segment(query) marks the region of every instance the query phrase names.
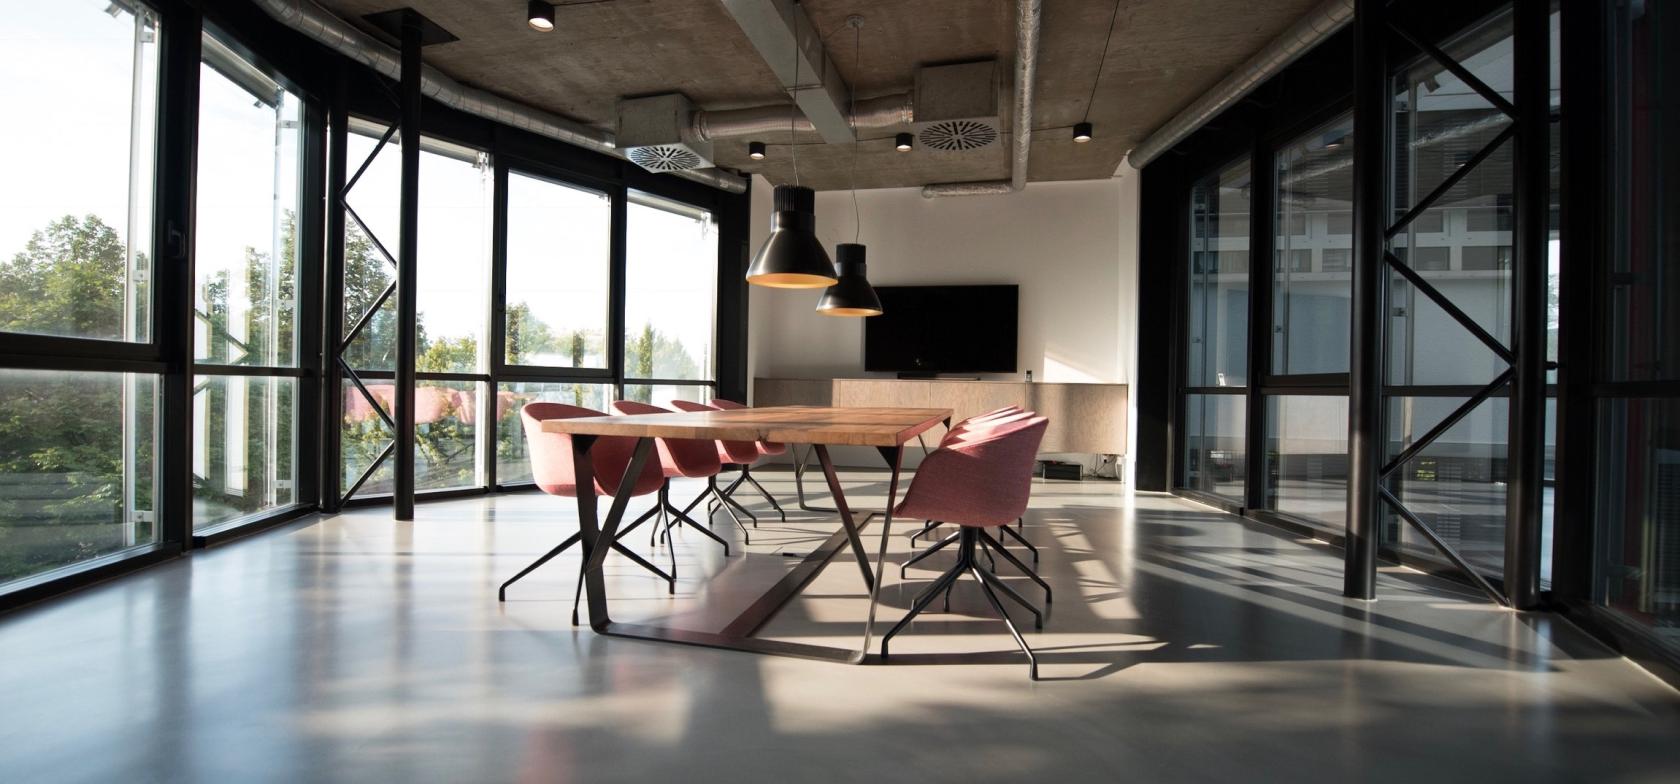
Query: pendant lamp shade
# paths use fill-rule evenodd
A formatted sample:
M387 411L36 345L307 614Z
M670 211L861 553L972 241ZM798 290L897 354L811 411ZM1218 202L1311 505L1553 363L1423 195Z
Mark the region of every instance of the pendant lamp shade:
M860 244L846 243L837 245L837 264L839 281L825 290L816 308L817 312L830 316L859 317L876 316L884 312L877 294L867 279L866 246Z
M747 283L774 288L820 288L833 285L837 280L832 262L822 244L815 234L815 191L806 187L782 185L775 188L773 193L774 209L770 234L751 262L746 277Z

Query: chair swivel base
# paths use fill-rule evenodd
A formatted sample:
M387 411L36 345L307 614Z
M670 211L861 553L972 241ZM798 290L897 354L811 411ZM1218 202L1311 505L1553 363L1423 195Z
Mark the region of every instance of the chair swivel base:
M1029 678L1038 680L1037 660L1035 655L1011 619L996 593L1001 593L1032 613L1035 621L1035 629L1043 629L1043 614L993 573L981 566L975 558L976 545L991 538L978 528L962 526L957 533L958 556L956 565L934 580L932 584L915 598L909 611L882 639L881 654L884 662L890 658L889 647L891 639L900 632L938 596L947 590L965 572L977 580L984 595L1027 658L1029 665Z

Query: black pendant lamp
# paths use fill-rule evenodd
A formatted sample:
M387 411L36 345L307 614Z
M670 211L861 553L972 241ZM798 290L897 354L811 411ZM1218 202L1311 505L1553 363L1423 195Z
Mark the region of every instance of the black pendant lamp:
M837 280L832 262L815 232L815 193L810 187L779 185L773 191L774 212L770 234L755 256L746 274L746 280L751 284L775 288L819 288L833 285Z
M827 316L859 317L876 316L884 312L877 294L867 279L866 246L854 243L837 244L837 268L839 275L838 282L826 289L817 306L817 312Z

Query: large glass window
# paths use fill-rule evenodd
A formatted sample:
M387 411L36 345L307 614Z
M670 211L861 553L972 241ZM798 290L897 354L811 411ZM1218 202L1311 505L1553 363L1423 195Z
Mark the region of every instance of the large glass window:
M1348 371L1351 291L1351 233L1339 229L1352 206L1352 115L1345 115L1309 132L1276 153L1276 249L1280 263L1273 268L1271 372L1277 375L1343 373Z
M611 258L611 201L609 195L511 171L508 176L506 257L507 270L506 335L505 358L506 364L575 368L606 368Z
M1247 468L1245 388L1247 381L1249 290L1250 163L1245 157L1198 182L1191 191L1186 364L1183 381L1190 392L1184 399L1184 439L1180 483L1187 488L1241 500Z
M1266 451L1268 462L1265 505L1269 508L1339 532L1346 520L1348 410L1346 396L1270 396L1267 401L1268 425Z
M149 375L4 369L0 371L0 586L47 572L155 542L155 430L157 377Z
M716 377L714 348L718 252L716 225L711 212L633 192L627 210L625 349L623 375L628 380L692 381L709 389ZM625 384L625 397L663 405L664 400L645 397L654 393L648 386Z
M1191 220L1187 364L1185 384L1190 387L1241 387L1247 384L1249 285L1249 263L1250 163L1244 158L1193 186L1191 198Z
M0 104L10 108L8 121L0 123L0 148L7 150L0 172L10 187L0 188L0 331L141 342L150 340L151 262L155 141L157 120L158 17L139 2L110 3L102 0L8 3L0 28Z
M1617 3L1613 16L1616 123L1610 154L1615 194L1613 249L1600 286L1607 323L1600 345L1601 374L1610 393L1598 402L1597 559L1594 600L1651 633L1672 656L1680 657L1680 385L1680 318L1670 312L1680 305L1680 200L1675 194L1680 179L1680 151L1671 140L1680 123L1680 88L1671 77L1680 67L1680 7L1670 2Z
M238 56L217 37L207 32L202 38L195 235L195 359L198 364L192 403L194 528L200 530L295 502L296 377L227 375L251 369L281 370L297 366L299 242L302 101L258 65Z
M1185 428L1184 462L1181 485L1187 489L1225 496L1238 501L1242 500L1247 472L1246 427L1246 397L1240 394L1190 394L1185 396Z
M422 138L421 153L417 303L418 329L415 478L416 490L448 489L482 484L488 431L481 432L479 407L488 379L485 343L489 319L493 173L486 154L431 138ZM343 489L349 490L376 460L381 464L357 491L358 496L391 492L391 466L380 459L394 437L381 412L393 414L396 334L396 297L385 292L395 279L394 256L399 252L401 171L397 136L378 148L384 128L357 121L347 135L347 157L353 168L379 150L347 195L344 290L344 329L360 327L343 356L374 398L371 402L347 379L341 431Z

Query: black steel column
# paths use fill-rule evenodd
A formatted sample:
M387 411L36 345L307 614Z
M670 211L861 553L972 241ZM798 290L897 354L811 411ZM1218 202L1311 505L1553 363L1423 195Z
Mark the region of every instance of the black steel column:
M396 288L397 325L395 387L395 431L393 507L395 520L413 520L414 513L415 404L417 335L417 270L421 100L421 79L423 35L422 17L408 10L402 19L400 144L401 162L400 232Z
M1387 34L1383 0L1356 0L1354 21L1355 63L1353 182L1353 250L1349 392L1349 467L1344 584L1344 597L1375 599L1375 580L1382 509L1379 488L1384 455L1383 388L1385 264L1383 258L1388 211L1386 205L1389 88L1385 54Z
M1550 194L1549 109L1549 3L1515 3L1514 20L1514 102L1517 109L1514 176L1513 287L1514 291L1512 349L1515 358L1509 411L1504 591L1516 610L1538 606L1544 466L1544 419L1546 407L1546 287L1548 272L1547 242Z
M321 347L319 466L318 493L320 508L325 512L339 512L342 496L342 468L341 427L343 388L339 359L343 319L343 279L346 225L342 200L347 174L347 131L348 119L346 75L341 71L335 77L328 122L329 134L326 184L325 251L319 296L322 302Z
M194 314L196 179L199 84L201 63L200 12L188 4L171 6L172 13L161 32L159 131L154 223L153 336L166 369L159 383L157 496L154 508L160 542L185 550L192 541L192 476L191 472Z

